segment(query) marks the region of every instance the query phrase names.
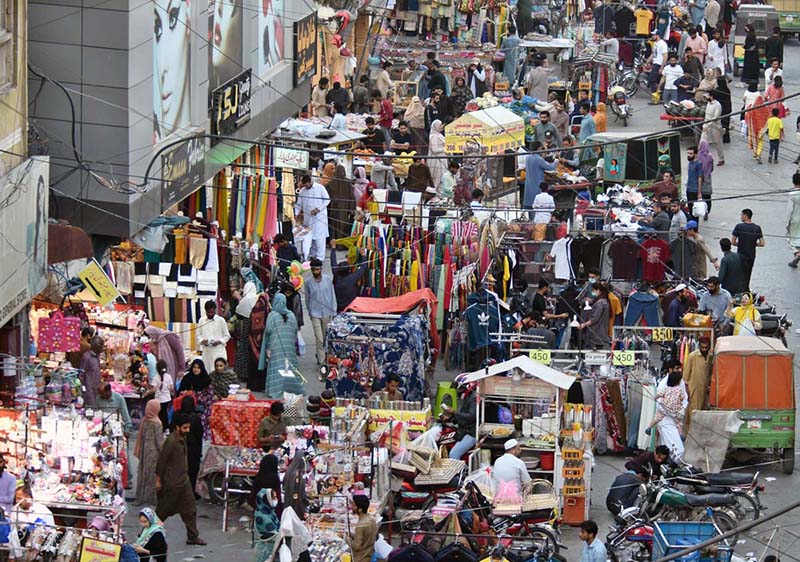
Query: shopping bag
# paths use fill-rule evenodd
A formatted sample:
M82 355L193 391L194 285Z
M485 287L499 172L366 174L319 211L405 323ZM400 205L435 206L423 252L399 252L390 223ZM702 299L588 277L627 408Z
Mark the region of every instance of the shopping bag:
M706 202L701 200L693 203L692 208L692 215L698 218L703 217L707 214L708 210Z
M80 348L80 338L81 326L80 319L75 317L65 317L60 310L56 310L48 317L39 319L39 335L38 350L41 352L63 352L78 351Z
M304 357L306 352L306 343L300 331L298 329L297 334L297 338L296 342L297 348L297 353L299 357Z
M172 403L174 412L179 412L181 409L181 404L183 399L187 396L192 396L195 402L195 409L198 405L196 396L193 391L188 391L173 399Z

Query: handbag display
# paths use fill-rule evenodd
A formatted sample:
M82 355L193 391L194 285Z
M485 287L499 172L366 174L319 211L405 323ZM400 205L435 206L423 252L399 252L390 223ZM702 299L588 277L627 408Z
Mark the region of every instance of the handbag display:
M38 348L40 352L65 352L78 351L80 348L80 341L81 323L79 318L75 317L65 317L60 310L56 310L47 318L39 318L39 335Z

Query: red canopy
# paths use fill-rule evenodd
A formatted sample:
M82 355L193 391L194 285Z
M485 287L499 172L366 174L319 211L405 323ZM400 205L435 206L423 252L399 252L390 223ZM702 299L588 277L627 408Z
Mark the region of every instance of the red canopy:
M440 342L437 328L436 315L438 302L434 293L429 288L410 292L398 297L380 298L358 297L344 310L353 312L378 314L405 313L415 309L421 302L427 302L430 307L430 336L432 347L436 350L434 355L438 356Z

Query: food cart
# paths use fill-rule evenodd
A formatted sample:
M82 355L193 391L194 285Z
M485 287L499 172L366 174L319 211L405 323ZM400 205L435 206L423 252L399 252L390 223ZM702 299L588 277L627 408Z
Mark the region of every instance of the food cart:
M718 410L739 410L738 417L744 422L737 433L731 438L730 447L738 449L771 449L781 457L783 473L789 474L793 473L795 462L795 427L796 409L793 366L794 354L777 339L752 336L730 336L719 338L716 343L709 399L710 408Z
M521 456L532 478L549 480L559 494L565 519L579 522L588 517L591 467L591 446L586 446L582 435L576 436L570 427L563 433L560 422L567 391L577 379L523 355L468 374L464 382L475 382L478 402L476 440L484 439L481 449L470 460L471 469L477 469L480 464L493 463L495 457L503 453L505 440L516 438L522 446ZM500 408L511 409L514 424L501 423ZM481 455L479 464L476 455ZM498 413L495 420L494 410Z

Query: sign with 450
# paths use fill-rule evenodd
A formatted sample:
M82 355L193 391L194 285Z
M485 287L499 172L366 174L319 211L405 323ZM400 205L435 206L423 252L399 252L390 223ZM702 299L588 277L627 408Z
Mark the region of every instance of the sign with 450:
M251 76L251 69L247 69L215 90L212 95L212 113L211 118L212 134L229 135L250 119Z

